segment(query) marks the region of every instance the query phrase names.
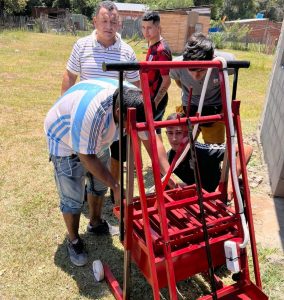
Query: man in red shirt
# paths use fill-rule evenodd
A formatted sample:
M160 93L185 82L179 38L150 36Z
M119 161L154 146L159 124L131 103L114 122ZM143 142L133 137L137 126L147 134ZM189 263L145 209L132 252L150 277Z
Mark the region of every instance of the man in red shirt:
M147 41L149 46L146 58L147 61L171 61L172 59L171 51L165 40L161 37L160 17L158 13L153 11L149 11L144 14L142 18L142 32L144 37ZM157 122L158 121L162 120L168 102L168 98L167 91L169 87L171 82L169 74L169 69L151 69L148 73L150 92L153 110L154 118ZM160 129L157 129L157 132L160 136L161 132Z

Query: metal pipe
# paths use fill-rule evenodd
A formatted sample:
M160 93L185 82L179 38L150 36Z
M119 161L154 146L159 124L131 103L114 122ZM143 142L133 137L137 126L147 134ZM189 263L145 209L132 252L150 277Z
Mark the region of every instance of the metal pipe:
M103 62L102 67L104 71L123 71L147 69L159 69L180 68L216 68L221 69L224 67L220 61L163 61L158 62L154 61L149 62L145 61L139 62L125 62L107 63ZM249 68L251 62L247 61L227 61L227 68Z

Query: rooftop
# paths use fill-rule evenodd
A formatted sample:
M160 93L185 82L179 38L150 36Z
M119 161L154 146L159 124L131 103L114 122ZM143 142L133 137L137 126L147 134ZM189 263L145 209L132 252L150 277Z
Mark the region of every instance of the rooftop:
M117 7L119 11L132 11L143 12L149 9L149 7L148 6L143 4L127 3L122 3L114 2Z

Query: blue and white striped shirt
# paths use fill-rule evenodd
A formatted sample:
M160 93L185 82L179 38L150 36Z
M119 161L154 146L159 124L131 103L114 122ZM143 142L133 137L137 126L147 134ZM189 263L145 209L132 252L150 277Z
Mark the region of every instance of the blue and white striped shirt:
M50 154L57 156L69 156L74 153L89 154L95 154L100 156L100 153L109 147L113 141L118 139L118 131L113 116L113 94L118 86L118 81L113 79L103 78L98 79L82 81L73 86L61 96L49 111L44 122L44 127L46 135Z
M79 75L81 80L94 79L104 77L118 79L118 71L110 71L104 72L102 69L102 63L105 62L109 63L116 62L137 62L135 54L132 48L122 40L120 35L116 33L116 42L108 48L103 47L96 39L96 30L90 35L79 39L74 45L69 59L67 63L67 70L74 74ZM124 71L124 79L131 83L139 80L139 71Z

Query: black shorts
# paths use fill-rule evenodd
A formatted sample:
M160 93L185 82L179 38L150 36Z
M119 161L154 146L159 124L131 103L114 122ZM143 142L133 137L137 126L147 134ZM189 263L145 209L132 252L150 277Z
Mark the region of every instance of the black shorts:
M156 110L154 106L152 101L152 104L154 120L157 121L161 121L164 115L168 101L168 94L166 94L160 102ZM116 160L119 161L119 141L114 141L110 148L111 150L111 157ZM127 136L123 136L122 142L122 146L125 150L122 158L124 163L126 160L126 156L127 140ZM161 134L161 129L159 128L157 129L156 130L157 134Z
M119 161L119 141L114 141L116 142L113 142L110 148L111 150L111 158L115 159L115 160ZM124 163L126 160L127 137L125 134L122 139L122 147L124 150L123 156L122 159Z
M201 115L203 116L207 116L211 115L220 114L222 111L222 105L213 105L211 106L203 106ZM190 108L189 116L195 116L198 110L198 106L195 105L191 105ZM211 123L205 123L207 124L202 124L203 127L209 127L213 124ZM183 109L186 114L187 111L187 107L185 106L183 106Z
M161 121L163 118L166 108L166 107L168 103L168 94L166 93L162 100L160 102L156 110L154 103L155 102L152 102L153 116L155 121ZM156 129L157 134L161 134L161 128L157 128L159 129Z

